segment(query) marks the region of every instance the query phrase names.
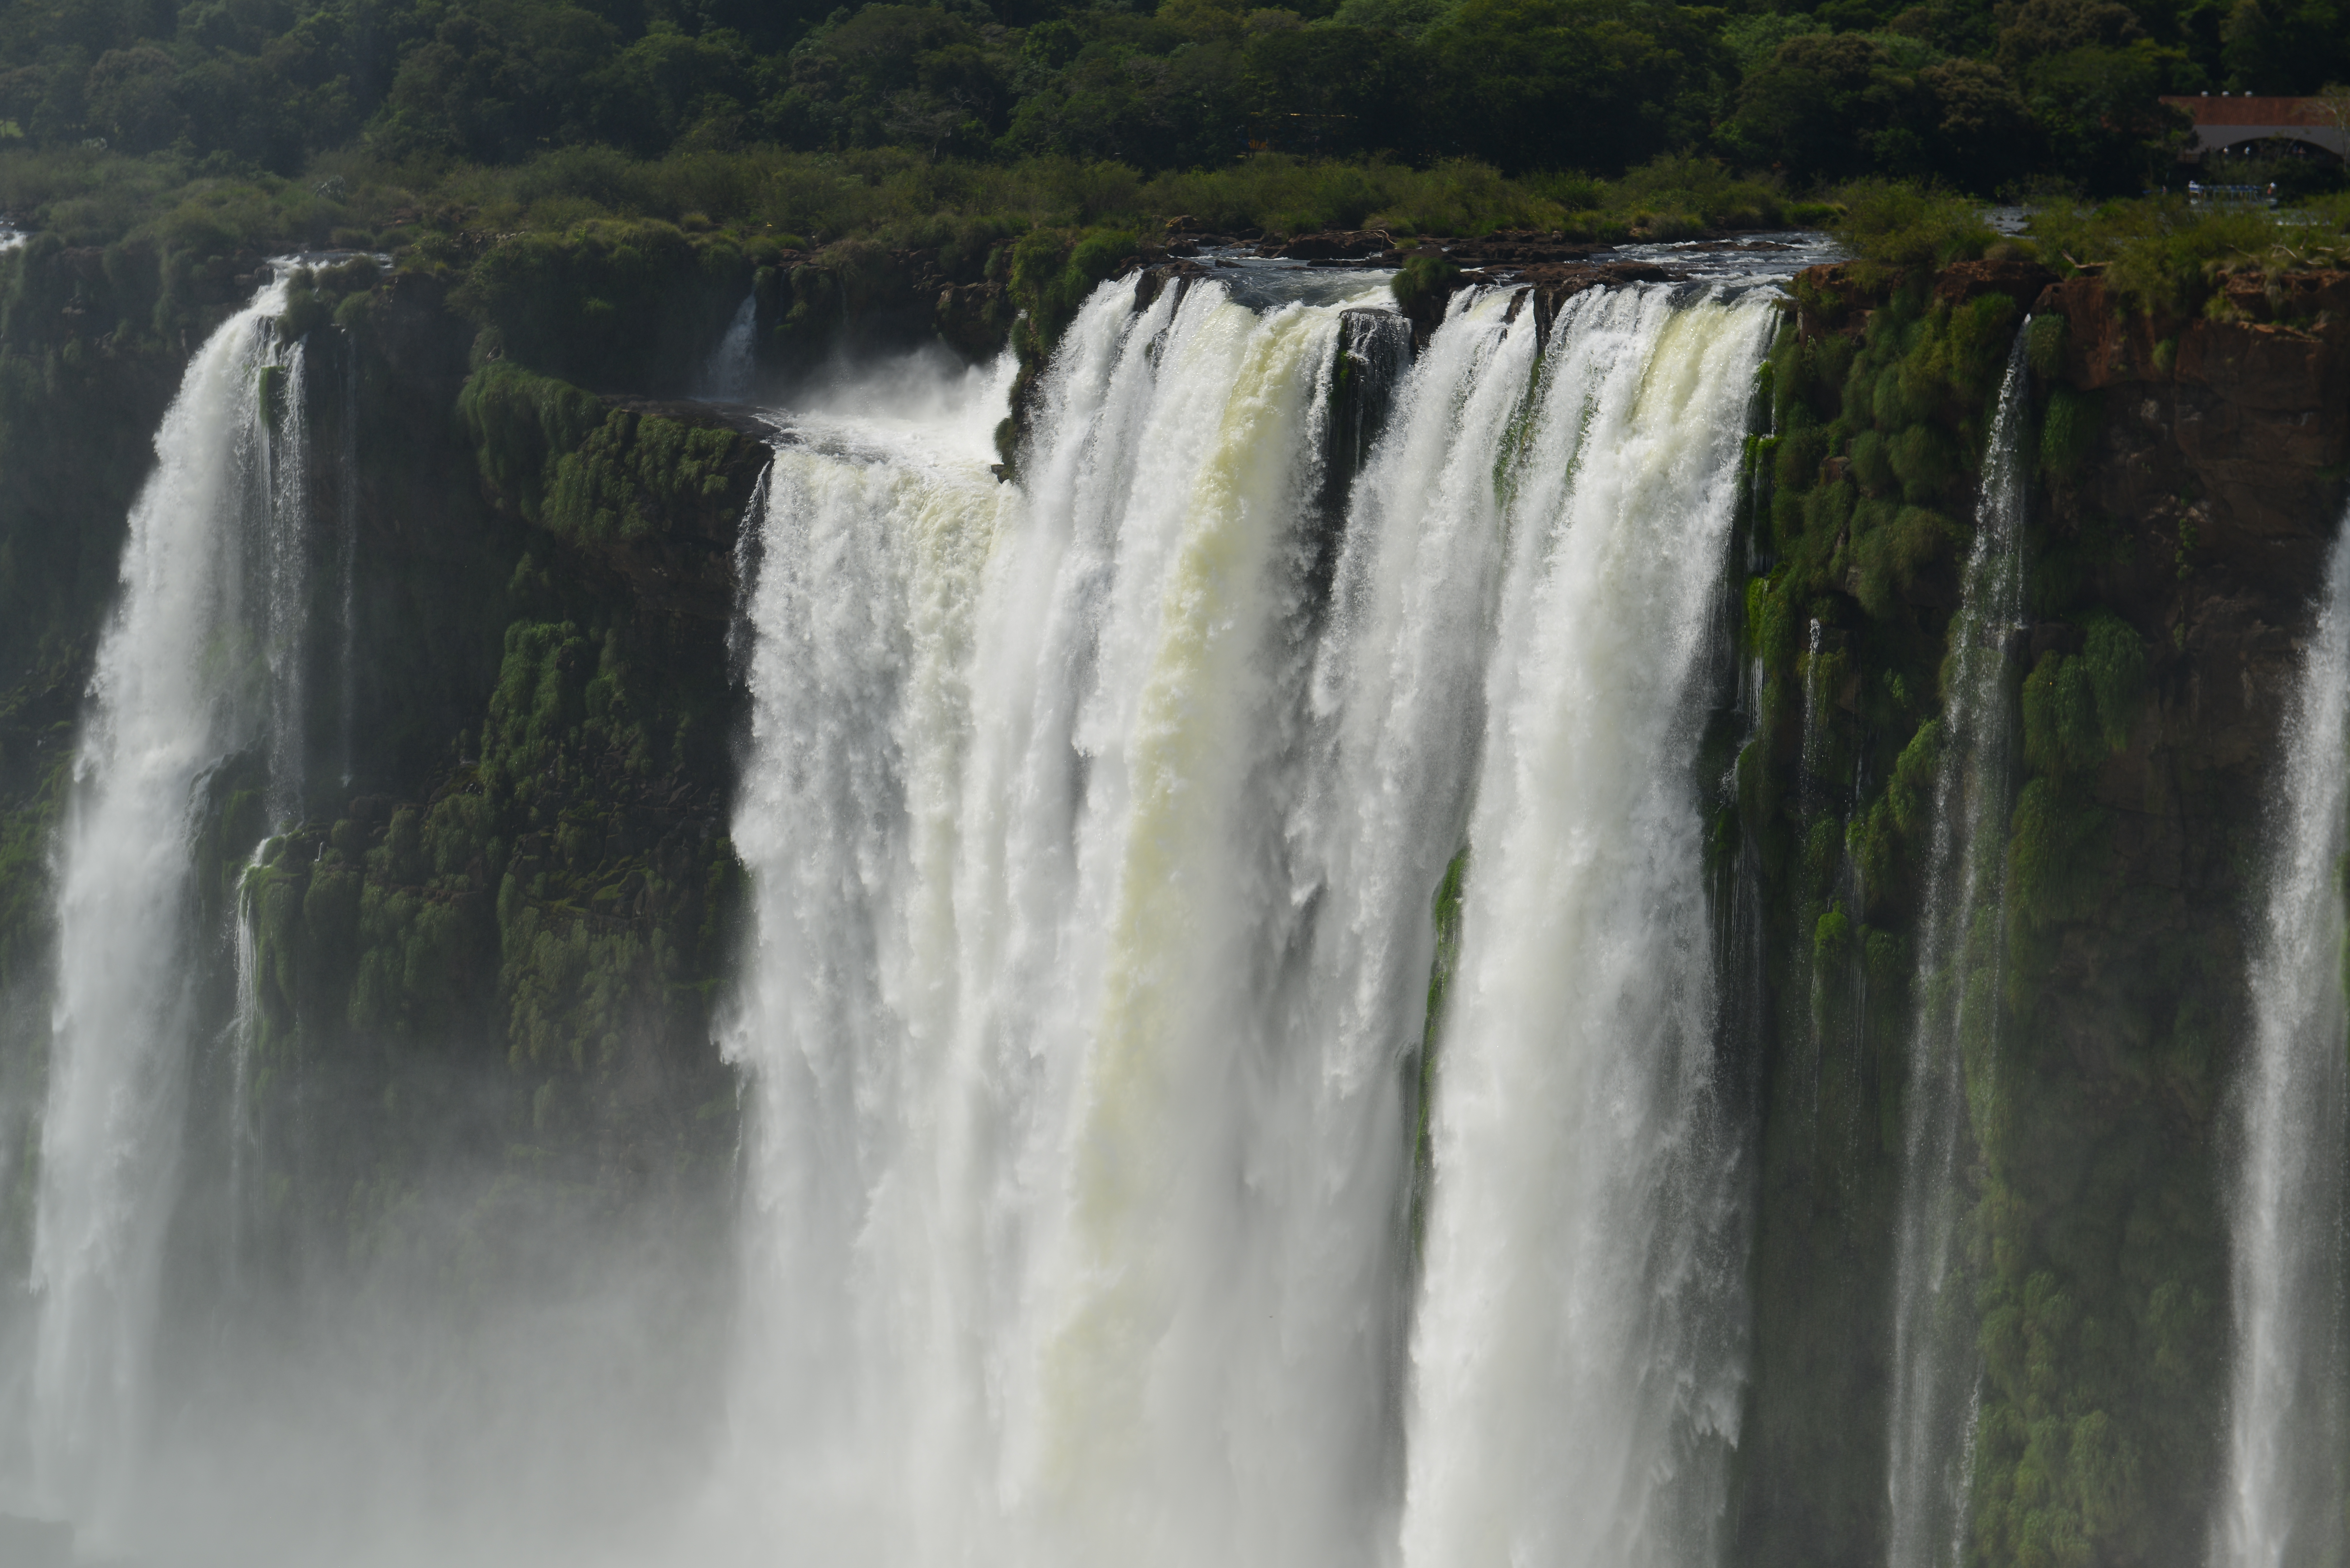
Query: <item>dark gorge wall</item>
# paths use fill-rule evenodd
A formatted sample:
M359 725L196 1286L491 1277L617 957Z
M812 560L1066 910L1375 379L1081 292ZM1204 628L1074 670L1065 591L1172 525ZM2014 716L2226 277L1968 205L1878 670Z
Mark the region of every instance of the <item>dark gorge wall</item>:
M2032 427L2026 623L2008 638L2018 715L2001 919L1938 983L1996 986L1996 1023L1969 1050L1963 1168L1967 1332L1981 1349L1972 1550L1986 1564L2182 1564L2204 1553L2227 1330L2220 1112L2243 1026L2243 935L2283 696L2350 459L2350 277L2241 274L2192 321L2148 317L2093 275L2062 282L2018 257L1908 276L1841 266L1805 274L1767 363L1726 637L1725 773L1712 848L1755 962L1735 975L1731 1068L1753 1086L1752 1369L1733 1507L1737 1561L1766 1565L1880 1560L1908 1046L1950 631L2001 372L2025 331ZM170 1271L183 1299L233 1302L258 1336L297 1300L405 1270L462 1303L523 1282L559 1294L579 1234L641 1232L709 1287L668 1305L669 1326L709 1326L720 1313L739 1110L712 1030L743 892L726 828L744 711L733 632L740 524L765 459L752 426L679 398L746 294L765 375L813 373L835 352L941 340L968 354L1014 340L1027 385L1087 290L1136 253L1125 235L1009 244L953 235L933 251L733 252L650 224L473 271L335 265L294 292L285 329L304 331L313 552L302 818L248 868L267 827L252 757L213 775L199 838L197 929L208 933L191 1164ZM51 840L130 498L186 352L252 286L33 244L10 263L0 334L0 1241L19 1281L29 1239ZM1393 318L1362 321L1338 386L1326 535L1412 346ZM254 1029L242 1067L231 1039L238 899L251 911Z
M380 1331L484 1323L482 1304L520 1299L558 1305L616 1256L660 1258L677 1288L650 1309L646 1333L702 1341L723 1311L736 1087L713 1043L712 1007L732 948L741 876L725 833L741 692L729 656L736 527L764 461L764 446L691 407L619 407L515 367L429 270L384 275L365 259L324 269L292 291L280 335L306 335L302 371L262 389L281 436L300 426L308 476L299 818L250 865L269 829L260 755L226 758L201 792L189 929L195 934L189 1132L165 1267L166 1327L158 1364L193 1377L230 1376L301 1322L303 1302L382 1300ZM95 295L86 260L34 246L10 268L15 310L0 346L11 485L0 513L8 680L0 683L0 1095L7 1166L0 1229L12 1283L27 1276L44 1058L52 838L68 794L75 731L121 555L122 523L181 368L180 344ZM249 1022L238 1028L237 909L251 930ZM191 314L186 341L199 341L253 283ZM700 1407L691 1387L633 1407Z
M736 1079L714 1044L714 1010L734 941L742 875L725 834L744 709L732 636L740 523L766 458L754 426L682 401L740 305L753 301L757 374L785 385L848 357L940 341L976 356L1004 343L1017 299L1054 330L1131 243L1097 244L1073 266L1073 237L944 234L927 249L735 242L658 223L596 223L556 236L463 234L387 268L344 253L298 274L276 333L305 343L300 407L282 369L262 391L281 440L301 428L308 474L299 818L248 868L269 830L262 756L227 758L203 788L189 929L197 933L191 1136L169 1266L176 1321L212 1334L224 1310L269 1332L256 1302L363 1288L372 1271L439 1275L443 1295L491 1299L524 1273L556 1298L578 1230L648 1229L710 1293L691 1311L716 1310L736 1146ZM97 647L119 585L126 513L152 467L154 433L192 350L269 275L261 255L208 254L201 233L186 243L72 251L36 235L0 268L0 1246L17 1290L30 1259L54 894L52 855ZM253 1025L236 1030L239 902L250 914Z
M724 834L737 691L727 654L734 529L764 456L757 442L721 426L620 410L494 360L464 381L463 337L432 344L429 316L410 345L425 365L400 364L394 334L328 338L322 359L358 358L311 379L319 535L355 525L357 573L348 625L351 738L345 778L319 756L304 820L243 881L256 935L260 1164L290 1195L272 1210L276 1245L294 1258L322 1226L355 1250L389 1244L406 1184L483 1165L549 1199L601 1210L688 1188L723 1186L732 1155L733 1084L712 1044L712 1001L729 948L739 874ZM224 828L221 877L234 881L252 835ZM337 607L322 601L313 624L341 635Z
M1949 633L1995 390L2013 333L2025 329L2033 420L2024 623L2010 635L2019 728L2004 846L2004 907L1942 984L1996 986L1997 1008L1966 1050L1961 1306L1980 1355L1970 1559L1991 1564L2189 1563L2203 1559L2217 1473L2228 1321L2222 1108L2244 1030L2244 948L2285 699L2340 507L2350 431L2350 277L2238 274L2199 319L2150 317L2087 275L2063 283L2014 260L1961 265L1930 280L1826 267L1798 280L1798 308L1770 358L1773 433L1756 443L1757 561L1745 624L1764 675L1759 737L1742 763L1737 826L1764 869L1771 1030L1762 1113L1752 1424L1742 1443L1739 1531L1752 1563L1868 1561L1883 1553L1893 1272L1916 954Z

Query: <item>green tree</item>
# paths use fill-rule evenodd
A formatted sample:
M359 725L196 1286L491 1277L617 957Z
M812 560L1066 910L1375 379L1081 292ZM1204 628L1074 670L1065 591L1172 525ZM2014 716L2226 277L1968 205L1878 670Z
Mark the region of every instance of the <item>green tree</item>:
M1636 0L1464 0L1425 36L1432 90L1431 151L1480 158L1508 171L1575 169L1611 173L1699 139L1732 77L1734 63L1719 37L1719 12Z

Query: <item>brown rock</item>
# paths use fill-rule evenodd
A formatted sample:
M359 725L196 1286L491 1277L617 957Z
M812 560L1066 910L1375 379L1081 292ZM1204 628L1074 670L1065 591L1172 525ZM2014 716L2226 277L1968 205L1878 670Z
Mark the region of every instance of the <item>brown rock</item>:
M2119 381L2139 379L2140 367L2131 353L2130 335L2125 323L2116 319L2101 278L2086 274L2047 286L2030 307L2034 316L2058 314L2066 319L2064 379L2085 389L2102 389Z
M2315 333L2285 327L2251 323L2197 321L2179 337L2176 375L2179 381L2205 385L2243 407L2282 411L2313 411L2340 402L2345 357Z
M1326 232L1294 237L1273 250L1272 254L1279 258L1313 261L1363 258L1377 254L1387 249L1390 242L1385 233L1359 232Z
M2027 308L2055 279L2054 274L2035 262L2020 259L1962 261L1945 270L1936 281L1935 296L1954 306L1967 303L1986 294L2004 294Z

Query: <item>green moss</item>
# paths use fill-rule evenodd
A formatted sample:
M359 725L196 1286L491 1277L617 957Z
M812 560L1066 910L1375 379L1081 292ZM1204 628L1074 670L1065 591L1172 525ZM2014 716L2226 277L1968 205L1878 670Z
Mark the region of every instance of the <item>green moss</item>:
M1390 280L1390 290L1399 307L1409 316L1424 307L1425 302L1440 292L1449 296L1451 287L1451 281L1461 270L1458 265L1440 255L1421 254L1408 257Z
M1871 495L1882 495L1891 490L1896 482L1886 443L1879 432L1873 429L1859 432L1853 438L1848 452L1854 474L1865 492Z
M2089 768L2128 746L2141 701L2146 663L2143 639L2127 624L2107 611L2098 611L2087 622L2085 653L2071 657L2052 650L2042 657L2023 683L2021 701L2026 763L2044 774L2062 775Z
M2067 320L2063 315L2052 313L2035 317L2027 333L2026 356L2031 369L2043 380L2054 381L2062 376L2069 331Z
M1928 826L1928 812L1931 809L1938 770L1942 727L1939 718L1922 722L1899 753L1885 797L1897 825L1905 835L1917 836Z
M2021 701L2026 762L2045 774L2060 774L2095 764L2106 750L2086 662L2052 651L2043 655L2023 683Z
M1856 599L1873 618L1888 621L1899 613L1899 598L1909 591L1926 568L1942 558L1958 537L1957 529L1938 512L1912 505L1864 531L1855 542L1853 585Z
M1928 506L1939 499L1959 471L1959 460L1951 436L1936 424L1920 422L1899 429L1888 444L1889 462L1901 483L1903 497L1914 506Z
M577 451L558 458L542 520L556 535L577 538L638 537L652 532L659 519L673 515L680 504L725 497L731 489L728 467L736 455L738 438L728 430L688 426L671 420L614 409Z
M2021 791L2012 822L2008 853L2008 891L2019 943L2029 943L2057 923L2078 919L2093 912L2106 886L2108 814L2071 794L2051 778L2033 778Z
M1816 426L1802 426L1779 438L1774 458L1773 475L1780 491L1794 493L1807 490L1815 483L1820 464L1826 455L1827 433Z
M323 1033L421 1043L463 1036L468 1017L494 1012L515 1067L591 1075L621 1071L625 1044L655 1020L698 1031L733 939L732 910L741 896L740 872L723 838L698 845L647 836L645 800L673 794L687 760L660 738L676 718L616 636L594 639L572 623L514 623L483 728L479 763L463 769L430 808L401 805L376 827L346 817L247 885L268 912L259 933L265 971L296 976L270 1008L281 1043Z
M1026 324L1019 337L1024 354L1048 355L1087 296L1102 281L1118 272L1139 254L1137 236L1128 231L1084 229L1074 231L1040 230L1023 236L1011 247L1006 282L1007 292L1017 307L1026 313Z
M1855 936L1852 922L1841 907L1832 907L1818 918L1814 928L1813 954L1814 965L1825 970L1844 962L1852 952Z
M1426 1205L1433 1177L1430 1119L1449 987L1457 967L1468 853L1464 848L1451 860L1431 900L1430 916L1436 937L1426 997L1422 1040L1409 1061L1412 1144L1408 1225L1415 1261L1419 1258L1423 1236Z
M1863 180L1836 192L1837 203L1844 209L1831 231L1857 254L1866 268L1877 275L1897 275L1979 256L1999 238L1983 220L1979 204L1958 196L1897 182Z
M2210 1472L2215 1303L2225 1295L2209 1128L2229 1033L2229 989L2241 966L2224 921L2181 920L2178 888L2137 882L2106 793L2136 793L2153 659L2117 606L2143 571L2146 533L2085 510L2070 483L2101 410L2063 381L2061 319L2037 323L2026 346L2058 431L2043 451L2029 540L2032 613L2057 640L2021 683L2021 785L2005 833L1977 847L1984 900L1965 923L1946 972L1911 976L1942 736L1933 701L1949 646L1952 551L2015 325L2012 304L1946 308L1911 274L1887 266L1830 293L1815 280L1798 286L1804 323L1838 333L1833 339L1784 330L1770 350L1776 445L1757 445L1771 560L1743 595L1747 649L1765 667L1757 732L1736 760L1741 837L1763 876L1764 971L1777 992L1766 1077L1757 1282L1757 1424L1781 1449L1752 1459L1743 1494L1789 1544L1773 1561L1804 1561L1810 1542L1869 1526L1771 1512L1787 1497L1817 1498L1846 1474L1882 1478L1882 1433L1872 1427L1846 1450L1827 1430L1882 1389L1891 1262L1850 1240L1857 1205L1898 1178L1913 978L1943 1007L1963 1000L1967 1282L1950 1310L1980 1326L1985 1367L1966 1561L1979 1568L2140 1561L2156 1537L2196 1529L2194 1479ZM1812 704L1815 732L1799 739L1791 715L1804 678L1843 661L1852 672ZM1876 796L1843 804L1820 784L1849 776L1884 781ZM1800 629L1815 621L1833 657L1807 662Z
M2087 619L2083 660L2095 701L2100 730L2107 750L2117 753L2128 746L2143 700L2147 664L2145 641L2132 627L2109 611L2100 610Z
M2094 443L2100 408L2100 394L2077 390L2068 386L2059 386L2053 390L2043 417L2039 453L2043 472L2061 479L2074 476Z
M588 545L643 538L709 504L724 511L740 504L744 439L723 428L703 427L606 405L579 389L499 359L477 369L460 394L459 410L473 440L478 466L493 493L524 518L576 545Z
M598 218L551 231L535 230L510 234L481 254L449 296L452 307L497 333L508 354L540 371L592 384L649 387L682 382L691 376L695 358L717 334L751 285L754 260L738 238L723 234L688 234L660 220Z
M536 522L544 516L544 502L558 464L604 422L605 410L596 398L567 383L531 372L512 362L498 358L479 368L460 391L458 410L471 435L483 478L491 490L526 520Z

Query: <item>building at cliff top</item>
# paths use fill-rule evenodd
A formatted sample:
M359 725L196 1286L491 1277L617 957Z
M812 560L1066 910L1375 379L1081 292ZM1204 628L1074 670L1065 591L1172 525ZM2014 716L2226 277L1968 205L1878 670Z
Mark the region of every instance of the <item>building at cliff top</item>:
M2205 95L2165 97L2159 101L2185 111L2194 119L2195 140L2191 151L2198 155L2230 150L2247 151L2243 144L2270 139L2297 142L2350 159L2350 138L2324 100L2314 98Z

